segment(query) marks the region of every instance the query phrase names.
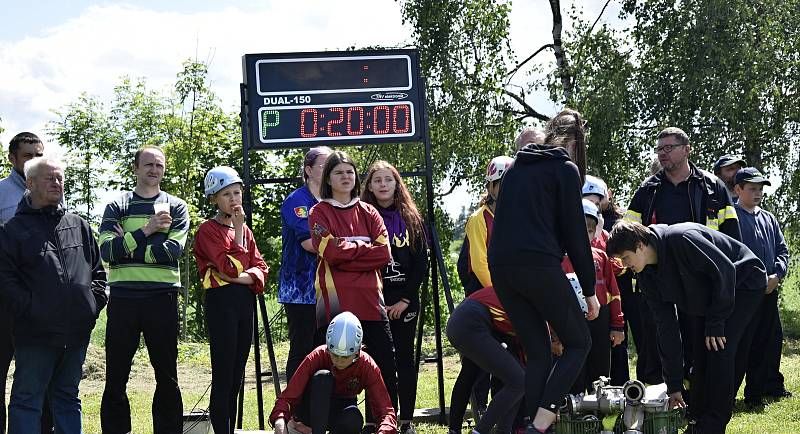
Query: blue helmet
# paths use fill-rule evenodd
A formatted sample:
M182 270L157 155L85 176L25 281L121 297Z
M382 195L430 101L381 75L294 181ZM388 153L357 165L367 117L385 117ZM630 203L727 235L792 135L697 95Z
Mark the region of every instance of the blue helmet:
M333 354L342 357L352 356L357 353L361 348L363 333L362 327L360 322L356 316L350 312L346 311L334 317L327 329L326 338L326 345L328 350Z

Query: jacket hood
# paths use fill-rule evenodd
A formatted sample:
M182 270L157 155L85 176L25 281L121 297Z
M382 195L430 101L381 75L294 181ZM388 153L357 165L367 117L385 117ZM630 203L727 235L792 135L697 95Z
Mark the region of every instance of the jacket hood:
M528 144L517 152L515 161L524 164L533 163L545 160L570 160L569 154L565 148L551 145Z
M31 214L35 215L58 216L64 216L65 211L61 204L54 206L48 206L41 208L32 208L30 201L30 192L26 191L20 201L17 208L17 214Z

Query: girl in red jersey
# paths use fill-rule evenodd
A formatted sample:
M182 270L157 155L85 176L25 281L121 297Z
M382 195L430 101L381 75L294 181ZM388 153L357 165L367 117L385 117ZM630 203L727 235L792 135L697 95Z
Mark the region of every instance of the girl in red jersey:
M397 368L398 392L400 408L399 414L400 434L410 434L415 433L412 422L416 399L417 371L414 360L414 340L419 308L419 290L428 273L427 244L422 219L410 194L397 169L386 161L376 161L368 170L361 199L377 208L386 226L391 249L392 259L383 272L383 289L394 347Z
M215 217L204 222L199 226L194 245L194 254L205 293L204 304L209 337L212 372L210 415L214 432L220 434L233 433L236 419L236 399L241 383L252 339L255 298L254 294L262 293L269 269L258 250L252 232L245 224L245 215L242 205L242 181L237 172L230 167L220 166L210 170L205 179L205 194L218 210Z
M350 311L360 320L364 331L364 343L380 368L387 391L397 409L397 386L393 344L383 296L381 271L391 260L387 231L381 216L373 206L359 199L360 187L356 165L348 155L341 151L334 151L327 159L323 174L320 195L323 200L312 208L309 214L309 224L313 246L319 258L315 279L317 297L317 311L318 343L332 317L344 311ZM368 423L372 422L369 412L367 418Z

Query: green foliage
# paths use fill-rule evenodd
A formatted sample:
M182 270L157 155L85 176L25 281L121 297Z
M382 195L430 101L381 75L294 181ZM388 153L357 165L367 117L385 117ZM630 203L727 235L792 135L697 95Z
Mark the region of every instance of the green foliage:
M420 49L422 74L426 78L428 110L433 153L434 182L436 186L444 179L454 187L465 183L476 190L482 185L484 170L489 160L498 155L509 155L512 151L513 134L516 126L508 103L504 98L502 82L506 74L506 64L512 55L508 39L510 2L485 0L461 1L405 0L402 4L403 20L414 28L414 44Z
M10 170L10 166L9 164L4 162L3 164L0 164L0 179L4 178L8 175ZM7 151L7 145L0 142L0 147L3 151ZM0 132L1 134L4 130L4 129L0 123ZM2 117L0 117L0 122L2 122Z

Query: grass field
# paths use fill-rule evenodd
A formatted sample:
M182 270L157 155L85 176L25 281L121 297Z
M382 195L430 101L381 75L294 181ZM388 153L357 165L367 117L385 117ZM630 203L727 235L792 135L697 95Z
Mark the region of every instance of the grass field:
M800 433L800 336L800 284L795 274L784 285L782 299L782 314L787 336L781 370L786 378L786 387L795 393L795 397L770 404L760 411L747 411L739 404L727 432L733 434ZM209 399L208 390L211 378L210 361L207 344L184 343L179 346L179 377L185 411L207 408ZM105 362L102 341L104 322L102 317L95 331L87 356L81 388L84 416L84 431L89 434L100 433L99 413L104 381ZM151 433L151 403L154 386L153 376L145 350L140 349L135 358L128 389L132 409L133 433ZM433 362L421 365L419 373L417 408L438 408L438 398L436 366ZM251 350L251 361L248 365L246 385L244 420L243 429L258 429L256 389ZM449 405L449 395L459 370L458 357L445 341L444 373L445 399ZM263 387L265 400L264 411L266 418L271 410L275 395L270 380ZM446 432L446 428L435 424L419 424L418 433L430 434ZM283 370L287 348L286 343L278 343L276 347L279 370ZM433 354L433 342L428 340L422 351L429 356ZM265 370L270 370L264 349L262 364ZM13 365L9 379L9 392L13 373Z

